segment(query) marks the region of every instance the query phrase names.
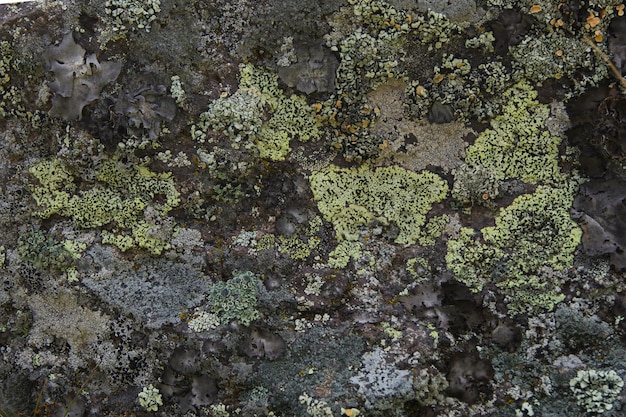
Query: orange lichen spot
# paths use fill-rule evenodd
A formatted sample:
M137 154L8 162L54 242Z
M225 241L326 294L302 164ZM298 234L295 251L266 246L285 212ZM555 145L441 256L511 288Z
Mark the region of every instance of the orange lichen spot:
M624 14L624 4L620 4L616 6L616 9L618 13L618 16L623 16Z
M556 22L555 26L558 27L562 27L564 24L563 20L559 18Z
M341 100L337 100L335 104L336 108L340 108L338 109L342 108L342 102Z
M488 200L489 198L489 194L487 193L483 193L481 196L482 199L484 200Z
M593 13L591 11L586 20L589 28L592 28L596 26L600 23L601 19Z
M336 149L341 149L342 147L341 143L335 141L335 142L332 143L332 146Z
M366 128L370 125L370 121L369 119L365 119L361 122L361 126L364 128Z
M323 107L321 103L315 103L310 107L312 107L314 111L318 112L321 111L322 107Z
M601 31L600 30L596 30L594 33L594 40L598 43L602 42L603 40L603 36Z
M532 14L540 12L542 10L541 6L537 5L533 5L530 9L530 13L532 13Z
M415 90L416 95L422 97L424 97L428 94L424 86L418 85Z
M389 145L389 144L388 140L384 140L379 146L380 149L382 150L386 149Z
M560 73L556 73L554 76L554 78L558 80L562 78L562 74Z
M374 110L374 114L376 117L380 116L380 110L378 106L376 106L375 108L374 106L373 112Z
M412 16L411 14L407 14L405 18L405 21L410 24L412 23Z
M349 132L353 134L357 132L358 132L359 128L359 127L355 125L351 125L348 130Z
M433 82L437 84L443 81L444 77L444 75L440 74L436 74L433 79Z
M561 50L557 50L556 53L557 56L562 57L563 55L563 51Z
M372 109L370 105L366 103L362 108L360 111L360 114L364 115L368 115L371 114Z

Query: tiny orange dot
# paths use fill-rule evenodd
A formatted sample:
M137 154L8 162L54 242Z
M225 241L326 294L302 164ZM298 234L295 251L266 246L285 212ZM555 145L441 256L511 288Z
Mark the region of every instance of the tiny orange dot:
M533 5L530 9L530 13L537 13L541 11L543 9L538 5Z
M484 194L483 193L481 197L484 201L485 200L489 199L489 194L485 193Z
M440 74L436 74L433 79L434 83L439 83L444 80L444 75Z
M563 56L563 51L561 50L557 50L556 53L556 55L560 57Z

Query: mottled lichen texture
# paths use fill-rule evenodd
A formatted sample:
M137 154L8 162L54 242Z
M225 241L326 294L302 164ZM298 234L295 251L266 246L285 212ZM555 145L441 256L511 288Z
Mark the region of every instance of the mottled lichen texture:
M491 120L491 127L479 135L474 144L468 147L464 166L457 172L482 172L484 177L461 175L455 176L454 195L464 200L477 202L479 197L486 201L498 195L504 181L516 180L529 184L541 184L533 192L518 196L509 206L501 208L495 219L495 226L485 227L478 232L470 227L461 229L459 237L448 242L447 265L457 279L479 293L486 283L494 283L504 297L508 310L512 314L535 310L549 310L566 297L560 292L562 276L556 272L572 266L574 253L581 239L582 231L570 217L570 210L579 185L576 179L560 169L559 145L563 138L551 134L547 127L550 108L536 101L537 93L528 83L519 83L506 92L507 101L502 114Z
M278 86L278 75L249 64L241 66L239 89L232 95L223 97L210 103L208 110L200 116L199 123L192 127L192 136L203 143L209 140L208 131L212 130L222 133L230 139L232 147L250 149L256 147L259 157L276 161L283 160L291 150L290 141L296 138L303 142L318 139L321 135L318 122L313 118L312 110L303 98L295 95L287 97Z
M103 241L114 244L123 250L133 247L144 247L157 255L170 244L156 232L155 218L165 216L180 203L179 194L169 173L155 174L145 167L137 166L128 169L120 162L112 159L104 161L96 173L96 180L89 189L76 190L75 176L67 165L57 159L42 160L28 170L35 178L32 187L32 194L39 207L35 215L45 219L53 215L58 215L71 218L79 228L94 228L112 224L114 229L103 231Z
M338 240L359 240L359 228L376 223L387 225L393 223L400 230L394 242L403 245L413 245L423 233L422 228L426 222L426 216L434 204L446 198L448 188L447 183L436 174L426 171L418 173L406 170L397 166L374 168L364 165L358 168L341 168L334 166L313 173L310 179L311 187L319 209L326 220L332 223Z
M482 290L485 284L493 282L505 298L509 313L514 314L531 310L553 309L554 305L564 299L564 295L560 293L559 275L553 273L572 266L575 251L580 241L582 232L568 214L572 203L572 190L540 186L534 193L521 195L515 199L511 205L501 210L497 216L495 226L482 228L479 235L472 228L462 228L458 239L448 241L446 260L449 268L458 280L477 292Z
M626 6L615 0L262 0L63 0L0 7L0 415L145 416L351 416L386 417L433 416L623 416L626 369L626 282L620 269L624 243L624 92L589 41L622 71L626 60Z
M539 103L536 99L537 93L527 82L520 82L504 93L506 103L501 114L495 117L490 123L490 127L480 134L473 145L467 148L465 162L469 165L479 166L489 170L496 179L501 180L516 178L531 184L543 183L548 184L556 184L563 181L565 175L559 170L558 147L563 138L551 134L547 129L546 122L550 113L549 106Z

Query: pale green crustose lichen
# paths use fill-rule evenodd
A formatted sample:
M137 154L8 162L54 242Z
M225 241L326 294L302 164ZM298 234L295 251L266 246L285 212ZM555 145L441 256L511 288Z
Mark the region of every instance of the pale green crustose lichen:
M206 112L201 115L199 123L192 127L192 137L201 141L210 140L207 133L210 129L218 131L230 138L232 147L250 149L256 147L262 159L283 160L291 150L290 141L296 138L302 142L318 139L321 135L319 123L312 115L312 110L304 98L294 95L287 97L278 86L278 75L249 64L241 66L239 89L231 96L225 96L212 102Z
M559 281L550 271L559 271L572 265L575 251L580 241L582 233L569 214L574 192L571 188L553 188L540 185L534 193L522 195L516 198L510 206L501 210L493 227L486 227L481 230L482 240L472 228L462 228L458 238L448 242L447 265L457 279L467 285L472 291L479 292L487 282L493 282L505 296L509 312L513 314L530 310L551 309L565 297L558 291Z
M473 145L466 149L466 163L488 171L493 180L500 181L515 178L531 184L561 184L565 176L560 170L558 162L558 147L562 138L550 134L545 124L550 114L549 106L539 103L536 99L537 93L529 84L521 82L504 93L505 103L502 114L491 120L491 127L480 134Z
M425 236L423 227L426 223L426 215L431 209L433 204L442 200L446 197L448 189L447 183L436 174L426 171L418 173L396 166L383 167L372 169L367 164L356 168L343 168L332 166L312 173L310 178L311 188L319 209L326 220L332 223L338 240L358 240L360 228L376 222L386 225L393 223L399 230L395 242L402 245L413 245L419 238Z
M96 172L96 181L90 189L76 190L75 176L65 164L57 159L40 161L28 170L39 182L31 187L32 194L40 209L35 214L42 218L58 215L71 218L79 228L94 228L112 224L116 227L111 231L103 231L103 240L107 243L111 243L124 250L134 247L143 247L156 254L169 247L168 243L159 238L159 234L156 230L156 218L165 216L180 203L179 194L169 173L157 174L144 167L125 168L121 163L112 159L103 162Z

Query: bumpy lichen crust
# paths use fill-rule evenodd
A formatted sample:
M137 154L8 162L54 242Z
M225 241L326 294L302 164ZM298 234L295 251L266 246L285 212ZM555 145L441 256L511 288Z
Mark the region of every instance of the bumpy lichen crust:
M613 409L613 404L617 399L624 385L623 379L613 370L591 370L579 370L576 376L569 381L570 388L580 406L585 408L588 413L596 414L600 414Z
M515 199L509 207L502 209L496 219L496 226L481 229L482 241L478 239L473 229L463 228L458 239L448 241L447 266L454 274L456 279L466 284L475 292L479 292L487 282L493 282L506 297L508 309L513 314L529 310L550 309L564 298L558 291L559 281L552 272L572 266L574 252L580 241L582 232L569 215L573 194L572 189L541 186L532 194L524 194Z
M262 159L283 160L291 149L289 145L292 139L297 138L302 142L320 138L319 122L312 116L312 110L303 98L294 95L287 97L278 86L278 75L249 64L241 67L239 90L230 97L220 98L211 103L207 112L201 114L199 124L192 127L192 135L201 141L206 140L208 130L216 130L231 138L233 147L257 148Z
M545 125L550 111L548 106L541 104L536 100L537 93L528 83L520 82L504 94L506 103L502 114L491 121L491 128L484 131L466 151L466 164L487 168L499 180L516 178L529 183L557 184L563 182L564 176L560 171L558 164L558 147L562 138L550 134Z
M212 312L217 316L222 324L226 324L233 320L237 320L240 323L247 326L253 321L260 317L256 308L257 304L257 295L259 280L253 273L247 271L235 274L235 276L226 282L217 282L211 288L208 298L212 308Z
M55 214L72 218L77 226L85 228L94 228L114 223L118 228L131 230L133 237L121 235L114 240L109 232L106 236L109 243L120 243L119 247L123 250L133 246L145 247L154 253L160 253L168 244L149 237L150 225L144 217L145 208L151 207L159 215L164 216L180 203L179 194L169 173L156 174L143 167L135 167L131 172L123 167L121 163L113 160L106 160L96 173L97 182L91 189L76 191L75 178L70 169L57 159L42 161L31 167L29 171L40 183L32 187L32 194L41 209L36 213L39 217L47 218ZM162 202L158 202L160 197L164 197Z
M395 166L372 169L367 164L357 168L343 168L332 166L313 173L310 178L311 187L319 208L326 220L332 223L338 240L358 240L359 228L375 221L385 224L394 223L400 230L395 242L404 245L414 244L422 235L422 229L426 221L426 215L434 203L443 200L447 194L448 188L447 183L436 174L426 171L417 173Z

